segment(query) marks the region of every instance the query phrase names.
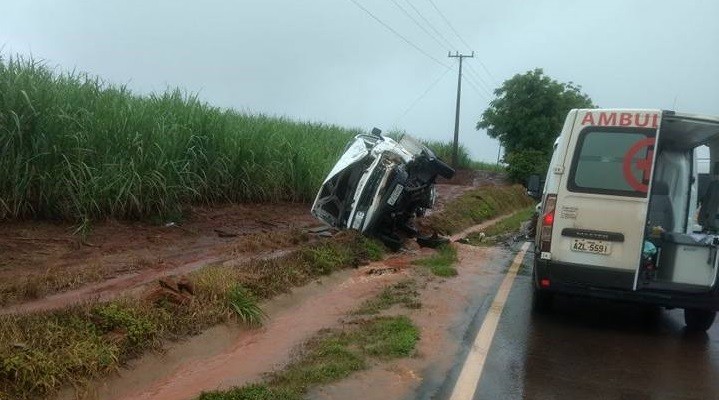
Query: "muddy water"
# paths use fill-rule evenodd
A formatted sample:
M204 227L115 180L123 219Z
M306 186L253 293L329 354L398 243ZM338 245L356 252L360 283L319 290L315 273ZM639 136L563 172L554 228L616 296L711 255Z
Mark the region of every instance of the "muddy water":
M140 292L142 288L140 286L156 280L161 277L189 272L222 260L217 257L209 257L181 265L172 269L160 270L147 270L123 275L94 284L87 285L78 289L59 293L32 301L16 304L0 309L0 315L25 313L54 310L68 307L68 306L85 301L107 301L124 294L132 295Z
M268 317L266 326L255 330L233 326L219 326L170 347L162 354L151 354L134 361L116 376L93 385L80 397L88 399L179 399L194 398L203 391L223 389L260 380L263 374L286 364L295 348L324 328L340 326L345 315L366 299L376 295L386 286L413 275L423 286L420 298L423 308L411 311L405 310L420 328L421 336L416 357L374 367L337 384L328 386L311 393L311 397L325 399L359 398L384 398L421 397L437 389L443 381L460 349L461 338L472 318L499 282L511 256L509 251L498 248L481 248L457 244L459 259L457 277L446 279L434 277L411 265L410 260L432 250L423 250L401 255L354 270L340 272L287 294L279 296L263 305ZM75 391L67 390L59 398L68 399L77 397ZM379 276L369 271L390 271Z
M196 397L203 391L228 388L261 379L262 374L282 366L290 359L292 350L322 329L341 324L341 319L362 301L375 295L387 285L406 278L406 269L392 274L374 275L366 273L383 265L376 263L354 270L341 272L277 298L265 304L264 308L268 315L268 321L264 327L252 330L228 327L218 327L173 346L163 354L145 356L112 378L91 388L85 398L110 399L188 399ZM73 398L74 393L68 391L60 398Z
M447 280L425 276L425 286L420 295L422 308L408 313L420 330L421 336L416 356L391 363L379 364L369 370L353 375L349 379L314 390L308 398L325 400L356 399L377 399L430 398L438 391L461 351L462 338L476 313L489 303L512 257L509 251L499 247L483 248L457 244L460 261L457 266L459 276Z
M31 280L50 281L49 287L42 289L38 295L70 289L52 282L52 277L59 277L61 282L70 279L73 288L93 283L99 283L89 288L64 296L54 297L46 302L37 301L26 309L18 308L11 311L0 310L5 313L41 310L62 307L74 302L104 297L105 293L133 287L161 276L176 273L184 267L211 262L232 256L251 256L261 251L277 248L278 244L269 239L276 236L285 237L293 235L296 230L317 226L318 222L309 212L310 204L280 203L276 204L242 204L192 208L189 218L177 223L155 225L145 222L93 221L91 233L81 242L72 224L40 221L5 222L0 225L0 285L6 288ZM32 299L21 297L17 299L7 298L8 304L25 302ZM86 276L79 282L72 282L71 278L82 272Z
M205 254L196 260L184 263L166 269L149 269L122 275L94 284L87 285L77 289L59 293L32 301L11 305L0 309L0 315L9 314L16 314L54 310L68 307L74 304L91 301L108 301L124 295L139 296L146 290L148 285L164 277L186 274L212 264L221 263L225 265L237 266L253 260L265 260L282 257L297 248L291 247L284 249L264 252L246 257L235 258L215 256Z

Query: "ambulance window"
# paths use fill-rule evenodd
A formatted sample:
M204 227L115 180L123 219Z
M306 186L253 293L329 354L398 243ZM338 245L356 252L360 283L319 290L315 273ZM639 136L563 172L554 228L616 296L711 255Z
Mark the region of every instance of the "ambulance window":
M647 187L650 178L654 148L654 129L631 129L623 130L616 128L607 129L595 128L589 128L580 134L569 179L568 186L569 191L639 197L646 197Z

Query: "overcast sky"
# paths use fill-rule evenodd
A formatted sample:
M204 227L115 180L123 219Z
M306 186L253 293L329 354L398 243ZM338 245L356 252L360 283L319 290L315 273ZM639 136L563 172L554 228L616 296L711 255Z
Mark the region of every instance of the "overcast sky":
M427 54L421 53L376 21L350 0L238 0L234 1L70 0L1 0L0 41L4 54L31 54L65 70L73 68L97 75L112 83L123 83L139 93L164 90L168 86L199 92L202 99L214 105L360 128L403 129L419 138L449 140L453 134L458 61L447 58L447 51L475 52L477 58L465 60L473 85L463 84L460 138L476 159L496 161L498 143L473 127L488 103L491 90L513 75L538 67L557 80L576 82L601 107L661 108L719 116L719 1L524 1L432 0L458 33L461 40L428 0L354 0ZM394 1L433 35L428 35L401 11Z

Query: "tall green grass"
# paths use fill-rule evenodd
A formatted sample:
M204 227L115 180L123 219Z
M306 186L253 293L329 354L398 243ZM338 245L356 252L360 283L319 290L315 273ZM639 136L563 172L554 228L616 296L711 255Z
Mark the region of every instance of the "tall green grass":
M502 172L506 169L500 164L478 161L472 159L467 148L463 145L459 143L458 150L458 168L463 169L481 170L498 172ZM424 144L431 149L438 157L447 162L452 161L453 146L453 142L429 141L424 141Z
M534 200L526 195L526 189L520 185L511 186L488 186L471 190L464 193L457 198L452 200L438 213L434 213L427 218L427 224L433 229L444 234L452 234L495 217L528 207L534 204Z
M146 96L135 95L124 86L108 84L95 77L77 72L58 72L37 60L0 56L0 220L38 218L87 222L101 218L138 219L150 217L177 217L187 205L240 202L307 201L313 198L323 178L342 152L347 142L360 131L326 124L294 121L288 119L213 107L199 100L197 96L177 90ZM445 160L451 159L451 145L432 141L429 145ZM463 169L473 165L465 148L460 148L460 158Z
M147 96L136 96L125 87L107 84L96 78L80 73L57 73L43 63L29 59L0 57L0 216L0 220L16 218L59 218L73 220L86 220L109 216L132 219L158 215L172 215L182 210L183 205L228 202L306 201L312 198L322 180L349 140L357 131L324 124L303 122L213 107L178 90Z
M429 141L423 141L423 144L429 148L440 158L449 164L452 160L453 148L453 142ZM474 161L471 158L467 149L464 145L460 144L458 146L458 167L461 169L470 169Z

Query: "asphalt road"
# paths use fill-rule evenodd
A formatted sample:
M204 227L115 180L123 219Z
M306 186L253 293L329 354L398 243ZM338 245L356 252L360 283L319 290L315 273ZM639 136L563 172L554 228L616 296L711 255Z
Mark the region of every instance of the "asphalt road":
M523 261L508 297L486 359L483 371L474 395L475 399L617 399L625 400L692 399L719 399L719 323L715 324L708 333L694 334L684 332L683 314L681 310L653 310L637 306L574 298L557 298L552 314L538 315L531 312L531 256L529 252ZM448 379L438 398L446 397L464 360L460 360L455 371ZM467 336L467 350L481 323L481 313Z

